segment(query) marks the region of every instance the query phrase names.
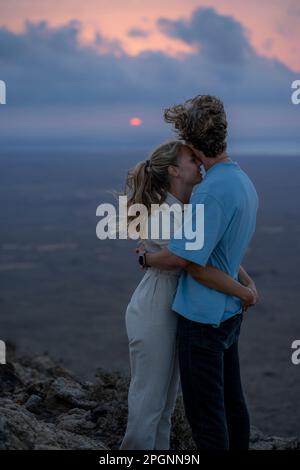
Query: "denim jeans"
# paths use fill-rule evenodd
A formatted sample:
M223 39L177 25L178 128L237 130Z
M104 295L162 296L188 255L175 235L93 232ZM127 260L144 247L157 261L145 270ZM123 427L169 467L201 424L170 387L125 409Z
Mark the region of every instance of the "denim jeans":
M240 374L238 347L238 341L243 314L238 314L221 323L219 327L191 321L179 314L178 330L177 334L181 383L184 405L187 419L191 427L193 439L198 450L247 450L249 445L250 424L248 412L242 389Z

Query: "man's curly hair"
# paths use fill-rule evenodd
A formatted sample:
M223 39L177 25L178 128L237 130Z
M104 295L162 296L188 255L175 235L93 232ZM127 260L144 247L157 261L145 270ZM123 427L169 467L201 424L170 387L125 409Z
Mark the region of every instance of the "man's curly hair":
M226 115L222 101L217 97L209 95L199 95L186 101L182 104L172 106L164 110L164 118L167 123L172 123L180 139L182 139L191 144L198 150L202 151L206 157L214 158L226 150L227 124Z

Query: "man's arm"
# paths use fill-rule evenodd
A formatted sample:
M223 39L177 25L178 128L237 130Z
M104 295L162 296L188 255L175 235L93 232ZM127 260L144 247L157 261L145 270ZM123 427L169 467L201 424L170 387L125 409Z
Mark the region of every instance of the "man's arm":
M156 253L146 253L146 262L149 266L168 270L176 268L184 268L194 279L207 287L211 288L229 295L235 296L239 298L244 302L250 305L254 304L256 301L255 295L250 284L250 280L253 283L252 279L247 275L246 271L242 269L241 275L243 280L245 281L244 285L230 277L228 274L212 266L202 266L184 259L172 253L165 247Z
M186 268L190 262L176 255L169 251L167 247L163 247L161 250L155 253L151 253L147 252L146 255L146 262L149 266L161 269L169 270L177 268Z
M237 297L241 300L249 305L255 304L257 300L257 294L254 282L242 267L242 275L243 283L238 282L232 278L226 273L212 266L201 266L195 263L189 263L185 268L190 275L197 281L209 288ZM254 285L255 291L253 288Z

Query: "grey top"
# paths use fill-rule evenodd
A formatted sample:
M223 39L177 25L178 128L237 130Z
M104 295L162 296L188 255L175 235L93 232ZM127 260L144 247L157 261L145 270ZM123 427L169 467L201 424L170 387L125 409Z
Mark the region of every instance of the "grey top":
M172 194L169 192L167 192L167 196L164 202L166 204L169 206L176 204L173 208L175 212L170 211L170 229L169 236L165 236L162 232L162 217L160 217L159 224L159 237L155 238L151 237L151 223L154 219L159 220L151 213L148 217L148 238L143 240L144 245L146 250L150 252L158 252L163 246L167 246L170 240L174 234L174 225L176 229L176 227L174 218L176 213L177 225L180 221L179 227L181 225L183 220L184 206L183 202L178 199ZM181 273L181 268L177 268L171 271L174 273ZM166 272L171 272L169 271L163 270Z

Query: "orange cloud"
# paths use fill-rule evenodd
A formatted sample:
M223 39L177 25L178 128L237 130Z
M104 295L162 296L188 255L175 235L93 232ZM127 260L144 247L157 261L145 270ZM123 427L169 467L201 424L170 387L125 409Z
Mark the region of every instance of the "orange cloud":
M300 55L299 51L300 37L299 19L300 13L297 0L255 0L246 3L239 0L183 0L153 0L149 3L130 0L87 0L83 3L79 0L61 0L58 4L51 1L36 2L36 0L2 0L1 11L1 24L15 31L21 30L25 20L38 21L45 19L51 26L60 25L74 19L78 19L83 25L81 40L85 42L93 41L97 32L101 32L108 39L121 41L126 52L133 55L145 50L161 50L172 55L191 50L188 46L180 41L165 37L157 29L156 22L159 17L166 17L174 20L179 17L188 18L195 9L201 6L212 6L221 14L231 15L248 29L251 43L258 53L279 59L294 70L300 70ZM151 30L151 34L145 35L127 35L132 28Z

